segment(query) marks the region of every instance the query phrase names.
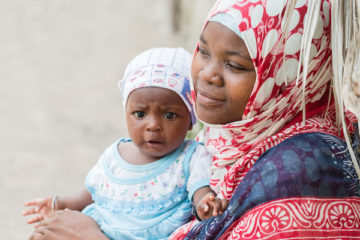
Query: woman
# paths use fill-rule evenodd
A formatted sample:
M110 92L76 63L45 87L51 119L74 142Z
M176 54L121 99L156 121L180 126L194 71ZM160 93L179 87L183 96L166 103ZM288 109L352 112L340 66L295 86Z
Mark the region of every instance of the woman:
M179 229L172 235L171 239L251 239L320 238L336 237L350 238L360 235L360 196L359 179L356 171L357 161L352 162L343 134L336 125L336 115L341 115L341 109L335 110L336 104L331 83L334 52L331 47L330 1L320 1L278 1L220 1L212 11L200 36L200 41L192 62L192 75L195 91L196 116L206 124L205 141L207 148L214 156L212 186L220 196L230 201L228 208L222 216L198 223L194 221ZM349 132L354 132L350 117L346 118Z
M196 112L199 119L205 123L204 140L208 149L214 156L212 186L220 197L230 200L228 208L223 215L199 223L195 220L177 230L170 239L248 239L351 238L360 235L360 199L357 154L352 151L347 133L355 133L352 123L356 120L350 115L345 117L342 108L342 93L331 85L342 86L342 56L347 57L349 53L340 51L343 45L335 41L341 36L341 26L335 26L342 17L333 14L343 12L340 7L331 5L328 0L316 1L260 1L248 0L228 1L222 0L215 5L202 32L192 66L192 75L194 83ZM42 223L31 239L71 239L63 236L68 235L74 239L102 239L92 221L75 213L69 211L60 213L58 217ZM72 226L70 218L76 217L78 224ZM86 229L81 232L74 230L86 225ZM337 123L337 119L342 119L342 129ZM352 144L357 146L357 139L353 138ZM90 237L97 234L97 238Z

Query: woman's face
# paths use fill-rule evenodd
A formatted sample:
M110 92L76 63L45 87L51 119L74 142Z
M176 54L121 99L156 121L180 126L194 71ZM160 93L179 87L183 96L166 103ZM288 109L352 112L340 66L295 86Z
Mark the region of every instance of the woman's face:
M245 108L255 83L256 75L254 67L246 46L243 40L232 31L218 22L209 22L200 36L199 47L193 59L191 71L195 89L196 95L195 107L198 118L203 121L210 124L224 124L241 120Z

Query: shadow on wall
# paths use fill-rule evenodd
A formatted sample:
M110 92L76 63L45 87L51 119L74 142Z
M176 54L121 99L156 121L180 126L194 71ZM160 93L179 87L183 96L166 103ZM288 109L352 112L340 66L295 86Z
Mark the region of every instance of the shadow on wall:
M184 36L184 38L188 40L184 43L184 47L190 51L194 50L199 38L199 35L201 31L206 18L209 11L216 1L217 0L191 0L193 1L185 0L171 0L170 8L172 13L171 18L171 23L172 29L175 33L179 33Z

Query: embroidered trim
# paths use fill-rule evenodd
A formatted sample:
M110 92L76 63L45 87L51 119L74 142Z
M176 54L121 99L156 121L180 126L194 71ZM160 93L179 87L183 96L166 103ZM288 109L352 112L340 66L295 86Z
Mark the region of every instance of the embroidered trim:
M169 208L177 204L182 201L188 201L187 198L186 184L182 188L178 188L174 190L174 191L167 195L162 198L151 201L143 201L138 203L126 201L116 200L118 199L109 198L102 196L96 193L94 188L90 188L88 189L90 192L94 201L98 205L104 208L111 209L115 211L120 211L125 213L132 212L139 213L137 212L152 211L160 211L165 208Z
M220 239L291 239L316 239L320 238L335 239L360 239L360 198L354 197L341 199L337 198L328 198L324 199L312 198L293 198L274 201L259 206L250 211L237 221L229 228L231 232L224 233Z

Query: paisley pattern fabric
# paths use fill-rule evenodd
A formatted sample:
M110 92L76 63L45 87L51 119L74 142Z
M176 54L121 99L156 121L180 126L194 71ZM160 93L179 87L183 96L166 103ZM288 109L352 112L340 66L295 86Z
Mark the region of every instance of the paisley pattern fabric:
M332 237L341 238L360 236L360 188L358 179L348 152L346 143L337 137L328 134L318 133L305 133L291 137L265 153L254 165L238 186L224 214L216 218L212 218L197 224L193 222L174 233L171 239L282 239L288 238L297 239L304 237L312 239L323 237ZM185 237L188 231L191 232Z

